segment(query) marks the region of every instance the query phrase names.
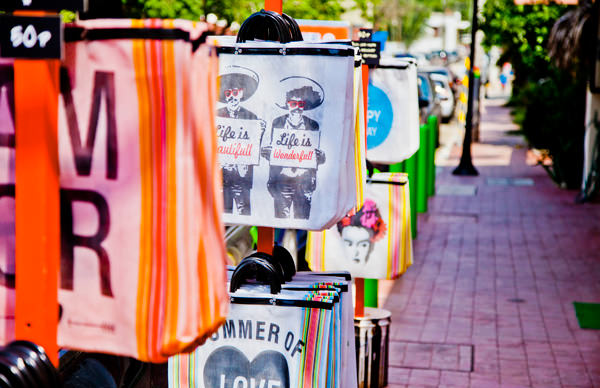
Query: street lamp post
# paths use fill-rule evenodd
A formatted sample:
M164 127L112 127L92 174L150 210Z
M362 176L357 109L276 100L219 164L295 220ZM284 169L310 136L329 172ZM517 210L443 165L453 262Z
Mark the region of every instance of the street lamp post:
M478 20L477 16L478 10L478 0L473 0L473 12L471 32L470 57L470 61L468 83L468 95L467 110L465 128L465 133L463 143L461 158L459 164L452 173L453 175L472 176L477 176L478 172L472 164L471 148L473 127L473 102L475 94L474 70L475 58L475 54L476 32L478 28Z

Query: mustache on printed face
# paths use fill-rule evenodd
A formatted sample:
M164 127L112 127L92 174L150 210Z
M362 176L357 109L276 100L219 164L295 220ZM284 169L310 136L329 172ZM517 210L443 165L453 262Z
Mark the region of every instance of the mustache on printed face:
M240 99L232 96L226 99L226 101L227 105L231 107L236 107L240 105Z

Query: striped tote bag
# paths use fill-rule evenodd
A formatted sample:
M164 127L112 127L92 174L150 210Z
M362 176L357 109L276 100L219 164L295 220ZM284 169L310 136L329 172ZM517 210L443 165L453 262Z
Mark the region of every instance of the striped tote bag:
M65 59L62 64L58 119L58 133L61 200L61 267L59 293L61 309L57 340L60 347L130 356L146 361L165 362L168 356L196 346L210 336L225 319L228 306L219 172L212 118L218 64L209 47L200 42L207 25L178 20L122 20L83 20L65 28ZM7 277L14 271L14 141L0 143L0 186L13 189L0 192L0 266ZM10 62L0 66L0 102L0 139L14 135L12 116ZM0 341L9 341L14 335L14 282L0 282L0 300L10 301L0 308L6 323Z
M408 176L403 173L375 173L367 182L364 202L358 211L351 212L341 219L333 228L320 232L310 232L307 240L306 258L311 269L316 271L341 270L348 271L355 277L381 279L393 279L406 271L413 261L412 242L410 226L410 205Z

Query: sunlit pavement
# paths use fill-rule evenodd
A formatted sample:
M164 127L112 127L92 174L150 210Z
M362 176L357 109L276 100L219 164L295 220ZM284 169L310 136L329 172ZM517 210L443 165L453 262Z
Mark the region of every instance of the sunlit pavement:
M436 186L437 194L429 200L429 212L419 216L418 233L414 248L415 263L398 281L380 281L380 305L392 312L389 370L390 387L600 387L600 330L580 330L574 311L573 302L600 302L600 204L574 205L575 192L558 189L541 167L535 165L521 137L506 133L517 129L501 99L484 101L479 143L473 144L473 162L481 175L474 177L458 177L451 174L460 157L463 132L457 125L443 126L437 155L438 171Z

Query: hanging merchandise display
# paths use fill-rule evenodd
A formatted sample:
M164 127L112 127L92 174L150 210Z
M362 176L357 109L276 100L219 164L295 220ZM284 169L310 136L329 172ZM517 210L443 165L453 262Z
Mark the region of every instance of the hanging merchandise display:
M65 28L65 59L61 72L58 136L61 195L61 268L59 292L60 314L57 343L62 347L122 355L155 362L166 361L168 356L195 346L216 330L227 314L228 300L226 285L221 189L212 114L216 92L217 60L210 48L202 43L206 25L182 20L116 20L83 20ZM0 167L0 265L3 269L1 287L2 341L8 341L13 337L14 270L14 133L11 62L1 62L0 70Z
M225 223L315 230L319 230L336 222L338 213L344 214L356 204L355 184L357 163L346 163L360 156L356 152L353 71L354 51L351 47L340 45L309 44L301 42L280 43L268 42L252 42L227 45L222 42L219 51L219 92L216 118L219 160L223 177L224 219ZM339 201L350 194L351 200Z
M412 264L413 256L410 223L410 206L408 176L402 173L376 173L367 182L364 203L358 211L349 213L333 227L323 232L309 232L306 253L310 268L316 271L327 270L347 270L355 277L378 279L393 279L404 272Z
M382 59L378 68L370 70L369 74L367 141L367 159L373 163L390 164L398 163L407 159L419 149L419 118L417 74L417 67L414 61L387 58Z
M365 185L367 174L367 164L366 160L367 148L366 127L365 112L363 108L364 104L363 83L363 74L360 60L355 60L354 79L354 105L355 117L355 154L354 158L355 168L356 200L353 204L355 208L364 202ZM343 212L340 217L344 214Z
M357 387L357 382L351 284L346 275L298 273L289 281L282 283L283 276L279 262L269 255L256 254L245 259L234 269L230 271L230 295L232 304L226 322L220 330L192 353L177 355L169 359L169 387L201 387L205 388L238 387ZM249 279L258 279L267 285L254 283L244 284Z

